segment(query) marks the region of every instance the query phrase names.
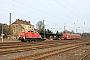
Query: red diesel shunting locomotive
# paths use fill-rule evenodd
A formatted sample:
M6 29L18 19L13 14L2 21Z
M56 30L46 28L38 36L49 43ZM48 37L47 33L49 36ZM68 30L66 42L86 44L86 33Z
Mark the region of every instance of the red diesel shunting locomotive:
M45 39L41 39L41 35L37 32L31 31L27 31L29 32L21 32L20 34L20 38L19 38L22 42L26 41L24 42L29 41L29 42L32 41L43 41Z
M73 34L67 33L63 33L62 36L64 39L65 40L70 40L77 39L81 39L81 38L80 34Z

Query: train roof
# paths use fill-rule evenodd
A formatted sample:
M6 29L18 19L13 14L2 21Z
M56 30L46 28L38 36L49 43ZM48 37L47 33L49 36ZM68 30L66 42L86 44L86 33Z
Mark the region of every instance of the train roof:
M75 35L73 36L77 35L75 36L80 36L80 34L78 34L66 33L68 35Z

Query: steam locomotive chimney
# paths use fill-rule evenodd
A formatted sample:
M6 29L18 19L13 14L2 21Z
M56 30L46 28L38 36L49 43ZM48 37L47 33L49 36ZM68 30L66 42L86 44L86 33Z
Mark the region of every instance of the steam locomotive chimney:
M11 12L10 14L10 26L11 24Z

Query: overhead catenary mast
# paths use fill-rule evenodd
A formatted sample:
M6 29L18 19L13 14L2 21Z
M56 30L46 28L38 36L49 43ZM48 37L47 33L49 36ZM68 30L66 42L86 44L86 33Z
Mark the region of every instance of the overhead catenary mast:
M11 16L11 12L10 15L10 26L11 24L11 19L12 21Z
M44 39L45 37L45 31L44 20L43 21L43 27Z

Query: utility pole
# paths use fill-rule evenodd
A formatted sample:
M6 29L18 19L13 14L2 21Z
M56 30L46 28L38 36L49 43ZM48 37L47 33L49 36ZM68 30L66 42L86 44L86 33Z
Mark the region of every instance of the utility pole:
M4 36L3 31L3 23L2 26L2 42L3 40L3 34Z
M64 33L65 31L65 25L64 27Z
M76 29L76 34L77 32L77 27Z
M10 14L10 26L11 24L11 12Z
M44 20L43 21L43 27L44 39L45 37L45 31Z
M3 23L2 25L2 35L1 33L2 37L2 42L3 40L3 35L4 37L3 30ZM11 24L11 12L10 14L10 26Z
M66 23L65 22L64 27L64 32L65 34L66 25L65 27Z

